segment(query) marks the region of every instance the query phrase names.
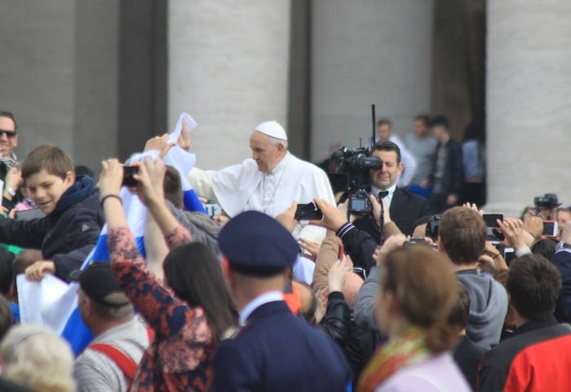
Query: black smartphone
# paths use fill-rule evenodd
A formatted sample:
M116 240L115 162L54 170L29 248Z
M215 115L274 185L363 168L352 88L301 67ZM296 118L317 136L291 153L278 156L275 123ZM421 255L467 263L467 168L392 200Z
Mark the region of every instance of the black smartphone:
M220 215L222 212L221 206L213 201L209 200L204 206L207 213L211 218L215 216L216 215Z
M510 262L516 258L515 251L513 248L504 248L503 253L503 257L506 263L507 263L509 267Z
M135 180L134 175L138 173L140 169L136 166L124 166L123 169L124 169L123 174L122 186L132 187L136 187L137 185L137 180Z
M305 204L299 204L296 211L295 215L295 219L299 221L302 220L319 220L323 219L323 215L321 211L314 202L312 202Z
M484 214L483 217L486 224L486 227L491 228L496 228L498 227L497 220L499 220L503 222L504 217L503 214Z
M18 220L28 221L30 220L42 218L46 216L39 208L35 208L33 209L18 211L16 212L15 219Z
M549 237L556 237L558 234L558 222L553 220L544 220L543 223L543 229L542 236Z

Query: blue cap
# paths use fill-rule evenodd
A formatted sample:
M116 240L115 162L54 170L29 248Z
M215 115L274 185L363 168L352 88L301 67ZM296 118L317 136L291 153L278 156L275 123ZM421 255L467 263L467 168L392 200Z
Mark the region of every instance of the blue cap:
M298 244L293 237L279 222L265 214L255 211L248 211L240 214L229 221L220 232L218 240L220 249L227 259L230 267L236 271L255 276L271 276L279 273L287 268L292 266L297 257L299 250Z

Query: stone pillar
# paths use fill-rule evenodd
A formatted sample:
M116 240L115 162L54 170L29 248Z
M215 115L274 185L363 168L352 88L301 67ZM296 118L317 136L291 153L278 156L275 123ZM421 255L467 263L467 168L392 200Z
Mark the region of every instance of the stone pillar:
M402 0L396 1L364 0L358 2L339 0L313 0L312 41L312 160L319 160L328 156L330 143L336 141L351 147L358 146L360 136L366 144L370 140L372 131L370 105L376 104L377 117L387 117L392 120L394 130L400 137L412 131L414 115L430 112L431 103L431 81L433 0Z
M487 129L488 211L503 211L518 216L524 206L533 204L533 197L547 193L556 193L565 204L571 203L571 193L569 189L571 174L569 151L571 144L571 27L569 20L571 4L568 0L490 0L488 4L487 77Z
M218 1L199 0L195 1L170 1L168 11L169 29L168 129L173 127L181 112L186 111L195 118L200 126L192 133L193 150L197 155L197 166L206 169L216 169L239 162L250 156L249 137L256 124L269 120L278 120L286 129L289 49L290 0L276 0L268 1L250 0L236 1L224 0Z
M41 144L50 143L58 145L71 154L77 163L87 164L96 170L100 167L101 158L115 155L117 126L117 89L118 67L117 41L118 5L114 0L96 1L63 0L54 2L35 0L22 0L3 4L0 14L0 52L2 56L0 67L0 79L2 83L0 90L0 109L13 111L19 123L19 144L15 151L22 160L31 149Z

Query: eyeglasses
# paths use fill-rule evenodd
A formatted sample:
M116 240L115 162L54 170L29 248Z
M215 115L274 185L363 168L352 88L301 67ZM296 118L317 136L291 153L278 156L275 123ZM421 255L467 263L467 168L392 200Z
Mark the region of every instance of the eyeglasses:
M8 138L12 138L16 136L17 135L16 131L1 130L0 128L0 137L1 137L5 134Z

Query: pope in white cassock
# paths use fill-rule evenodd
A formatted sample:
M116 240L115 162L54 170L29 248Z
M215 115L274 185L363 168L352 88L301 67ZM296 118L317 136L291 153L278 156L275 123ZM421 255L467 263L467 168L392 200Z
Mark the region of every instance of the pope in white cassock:
M195 168L191 170L189 177L191 184L198 196L208 199L213 199L217 201L228 216L233 217L241 212L248 210L257 210L274 217L286 210L295 200L299 203L309 203L315 198L325 199L332 204L336 204L329 180L325 172L313 164L299 159L291 154L287 149L287 134L281 125L274 121L262 123L256 127L250 138L250 147L252 151L252 158L244 160L241 164L234 165L218 171L206 171Z

